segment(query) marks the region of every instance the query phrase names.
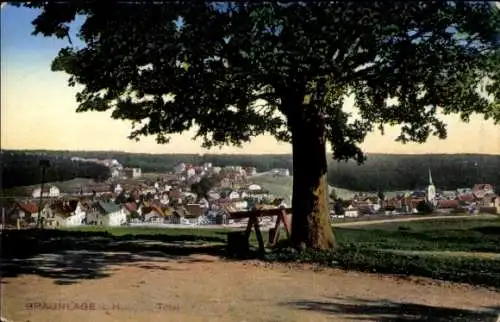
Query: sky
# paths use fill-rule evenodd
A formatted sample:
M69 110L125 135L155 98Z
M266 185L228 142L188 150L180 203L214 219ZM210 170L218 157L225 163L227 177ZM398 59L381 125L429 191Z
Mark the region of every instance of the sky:
M168 145L160 145L155 142L154 137L142 139L138 142L127 139L131 126L129 122L110 119L110 112L98 112L76 113L77 104L75 100L76 89L67 86L67 75L50 71L50 65L60 48L67 45L67 41L31 35L32 29L31 21L36 17L37 11L29 9L2 6L1 14L1 149L95 150L110 150L143 153L217 153L240 154L268 154L291 153L291 144L279 143L271 136L259 136L241 148L229 147L206 150L201 148L201 142L191 140L194 133L187 132L181 135L176 135ZM442 117L448 125L448 137L445 141L432 137L424 144L403 144L393 141L399 133L397 128L388 129L384 136L377 132L369 134L362 147L366 153L388 153L409 154L432 153L475 153L500 154L500 127L479 117L475 117L467 124L461 122L457 116Z

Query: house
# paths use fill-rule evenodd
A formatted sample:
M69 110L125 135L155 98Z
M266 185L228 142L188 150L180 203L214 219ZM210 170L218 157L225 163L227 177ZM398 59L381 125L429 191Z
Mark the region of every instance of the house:
M493 185L489 184L483 184L485 183L481 184L475 184L472 190L474 194L480 198L484 195L487 194L492 194L494 193L494 189Z
M247 167L246 169L245 167L246 175L249 176L255 176L257 173L257 171L255 167Z
M142 176L142 172L141 168L132 168L132 178L137 179L135 178L140 178Z
M498 196L495 198L495 202L494 204L496 209L496 213L499 214L500 214L500 196Z
M459 202L466 204L470 204L476 201L476 198L474 194L465 194L458 196L458 198Z
M6 219L7 222L13 224L17 222L18 220L22 220L27 223L36 222L38 214L38 208L39 208L37 204L33 202L29 202L21 203L19 202L14 205Z
M142 207L138 209L139 214L140 214L144 221L144 222L155 223L163 223L165 215L164 210L161 205L160 205L156 203L145 203Z
M357 217L359 216L359 212L358 211L353 205L349 205L348 207L343 210L345 211L344 213L345 217Z
M222 170L221 167L213 167L209 169L210 172L214 174L219 174L221 171Z
M79 226L85 223L86 216L86 212L83 206L79 200L58 200L50 205L51 215L48 216L44 216L46 221L46 226L53 227L72 227Z
M240 194L236 191L232 191L228 194L227 198L228 196L228 199L240 199Z
M455 209L459 208L459 200L438 200L438 204L437 205L439 209Z
M44 187L43 192L43 197L54 198L60 197L61 193L59 188L55 186L47 186L49 187ZM32 197L35 198L40 198L40 196L41 188L36 188L33 190Z
M231 187L231 182L229 178L225 178L221 179L221 180L219 184L222 188L226 188Z
M122 207L112 202L104 201L100 201L93 204L91 209L87 217L87 222L110 227L124 225L127 221L127 214L128 212L125 207Z
M256 184L251 184L249 185L248 185L247 189L250 191L261 191L262 189L262 187L260 185Z
M200 204L187 204L185 207L189 216L194 217L199 217L204 215L205 213L205 207L204 207Z
M191 178L192 177L196 174L196 170L194 168L190 168L186 170L186 174L187 178Z
M122 186L118 183L118 185L117 183L114 189L114 193L118 195L119 194L124 190Z
M110 172L112 178L119 178L121 173L120 174L120 170L117 168L112 168Z
M142 175L142 170L139 168L124 168L122 171L123 177L127 179L136 179L141 177Z

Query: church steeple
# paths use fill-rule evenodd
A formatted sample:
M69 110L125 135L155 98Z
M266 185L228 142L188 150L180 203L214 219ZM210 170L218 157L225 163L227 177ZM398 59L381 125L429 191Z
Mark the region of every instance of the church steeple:
M429 185L433 185L433 182L430 167L428 171L429 171Z

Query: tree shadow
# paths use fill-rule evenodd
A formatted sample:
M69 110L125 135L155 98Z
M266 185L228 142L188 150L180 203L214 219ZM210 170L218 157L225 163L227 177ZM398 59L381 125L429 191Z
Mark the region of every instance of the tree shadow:
M281 304L300 310L313 311L330 315L334 318L342 318L351 320L387 322L425 321L442 322L454 321L481 322L496 322L500 314L499 307L484 308L480 310L471 310L443 307L439 307L410 303L396 302L385 300L375 301L352 298L334 298L327 301L320 301L298 300Z
M61 285L73 284L86 279L104 278L111 275L119 265L130 265L147 270L172 270L166 262L173 260L183 263L204 262L209 260L192 257L192 255L200 254L225 257L224 246L226 239L222 234L215 234L211 236L183 235L170 235L150 234L114 236L106 232L92 232L49 230L14 230L1 232L1 261L0 266L2 278L24 275L37 275L42 277L54 279L56 284Z

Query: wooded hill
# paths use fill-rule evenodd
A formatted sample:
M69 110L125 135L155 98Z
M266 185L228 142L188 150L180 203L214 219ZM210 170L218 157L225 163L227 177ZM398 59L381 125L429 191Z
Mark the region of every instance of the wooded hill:
M477 183L489 183L500 187L500 155L459 154L404 155L384 154L369 154L365 163L359 166L354 162L340 162L330 161L329 170L329 183L334 186L355 191L389 191L424 188L428 183L428 170L431 169L433 180L438 189L455 189L459 187L470 187ZM126 167L140 167L143 172L163 172L170 171L177 164L181 162L196 164L211 162L216 166L239 165L256 167L259 172L263 172L276 168L285 168L293 170L292 155L244 155L210 154L201 155L195 154L142 154L113 151L25 151L17 150L15 151L4 151L2 158L2 165L4 169L2 176L3 187L27 185L39 183L39 168L37 160L41 158L57 158L54 160L65 160L69 157L97 158L101 159L112 158L117 160ZM58 179L52 181L60 181L61 177L69 176L98 177L103 175L103 168L63 161L61 161L48 172L49 176L55 175ZM36 161L28 162L33 169L27 170L28 164L20 165L19 158L25 158ZM67 166L71 168L64 170L55 170ZM30 173L25 176L19 173Z

